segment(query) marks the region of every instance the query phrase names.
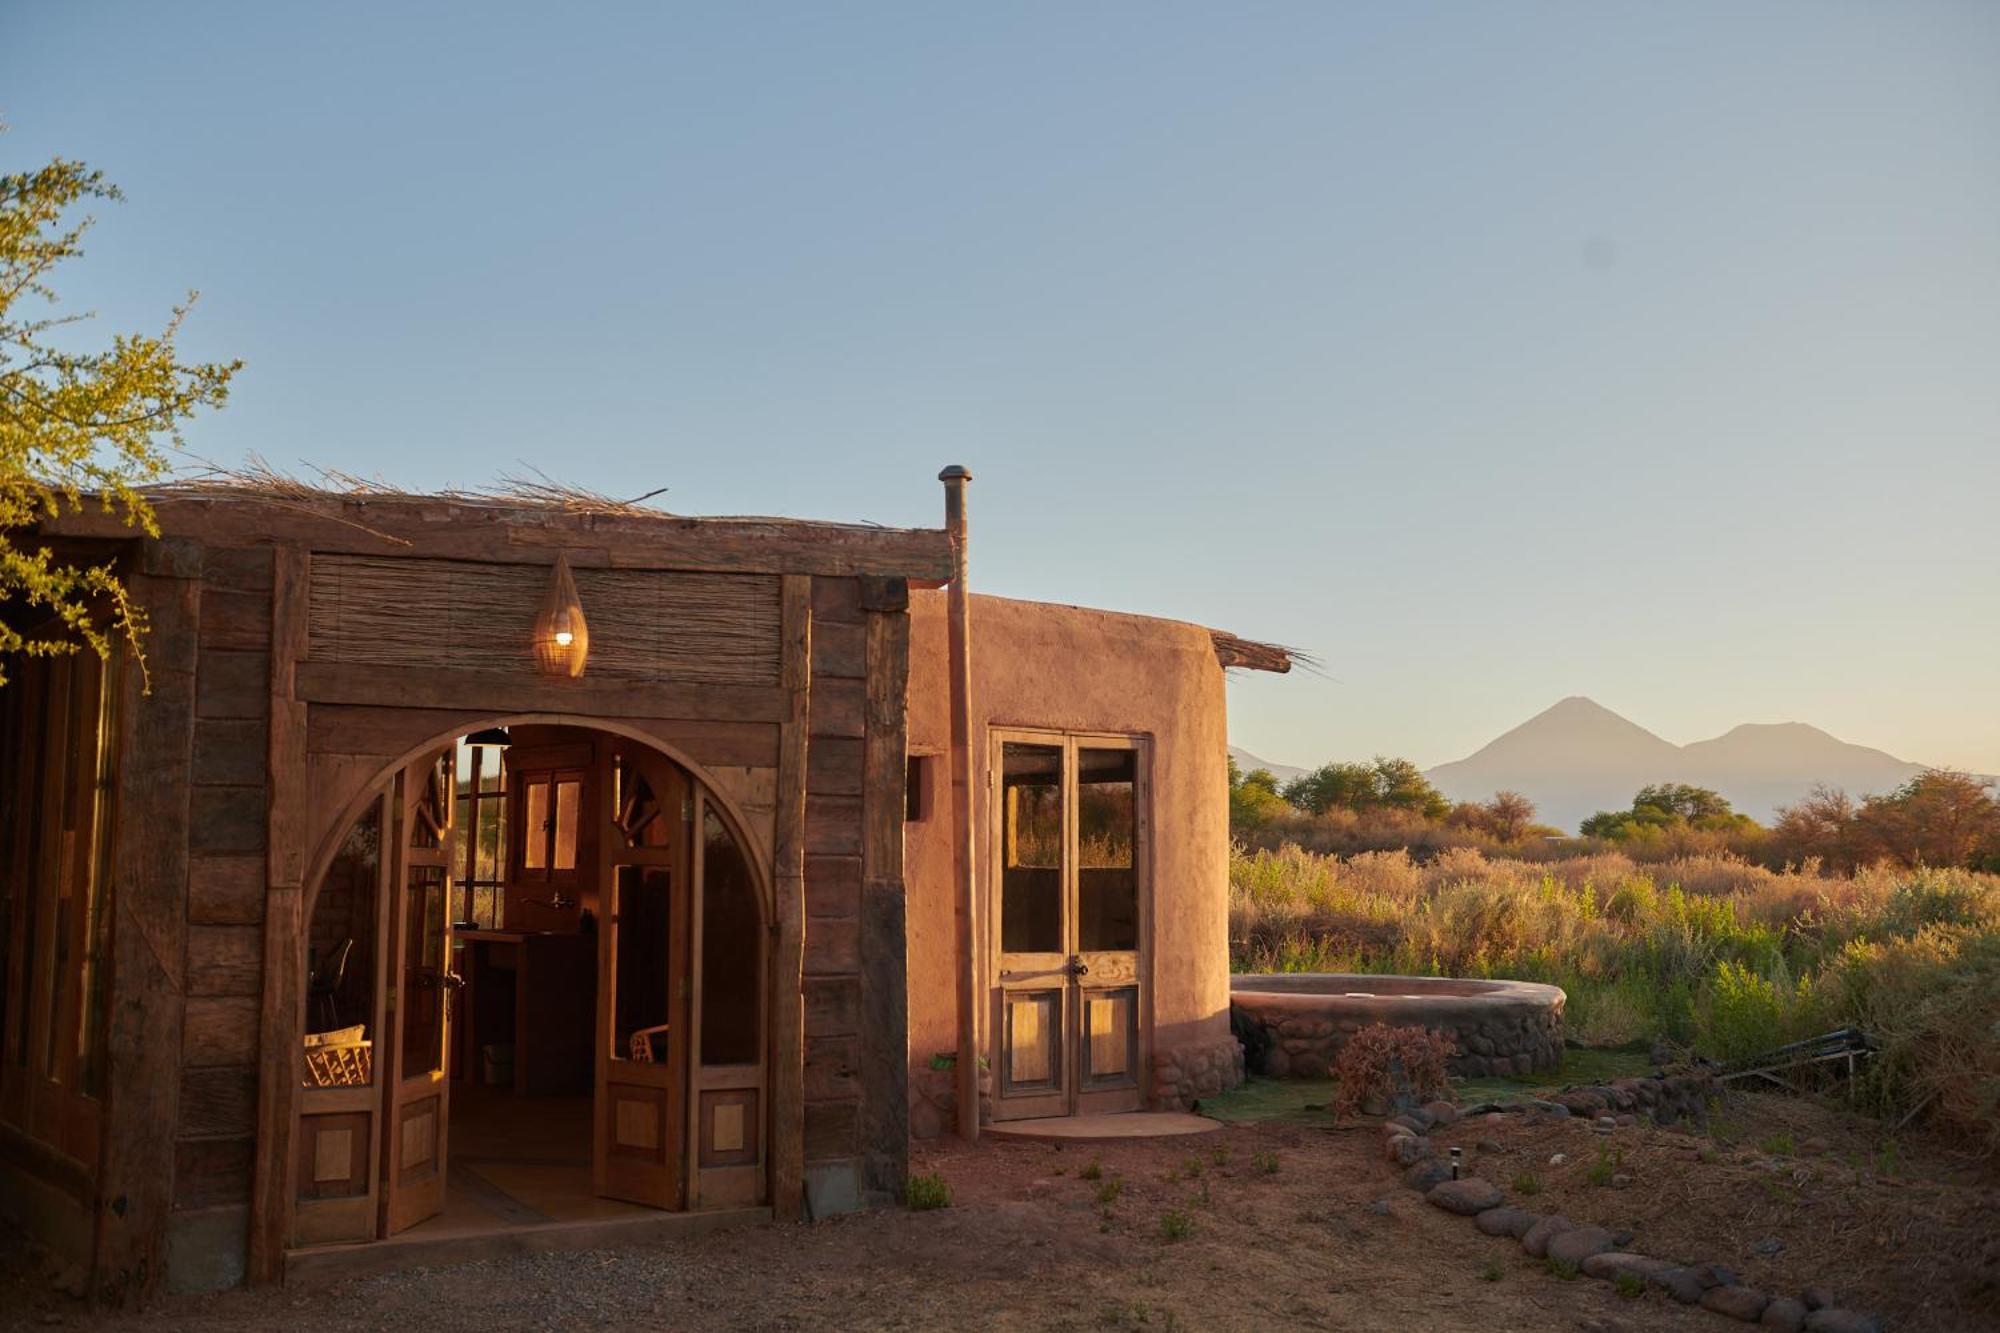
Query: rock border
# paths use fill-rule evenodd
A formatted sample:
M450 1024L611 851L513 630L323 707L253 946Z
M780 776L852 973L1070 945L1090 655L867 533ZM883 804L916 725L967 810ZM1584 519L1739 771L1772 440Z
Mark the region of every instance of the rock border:
M1882 1321L1867 1313L1838 1306L1828 1287L1811 1285L1794 1297L1769 1293L1740 1282L1734 1272L1719 1263L1682 1264L1627 1249L1634 1237L1569 1219L1558 1213L1538 1214L1507 1204L1504 1189L1462 1168L1457 1176L1439 1158L1429 1135L1434 1128L1479 1113L1495 1115L1512 1111L1560 1117L1592 1115L1594 1127L1609 1133L1622 1118L1633 1124L1640 1109L1665 1125L1691 1114L1687 1099L1699 1089L1702 1120L1715 1076L1700 1070L1619 1081L1607 1086L1570 1089L1544 1100L1477 1106L1463 1113L1449 1101L1406 1107L1381 1123L1384 1156L1426 1200L1443 1211L1470 1218L1483 1235L1513 1237L1530 1256L1567 1266L1586 1277L1611 1282L1635 1279L1685 1305L1696 1305L1722 1316L1789 1333L1883 1333ZM1619 1114L1594 1114L1617 1108Z

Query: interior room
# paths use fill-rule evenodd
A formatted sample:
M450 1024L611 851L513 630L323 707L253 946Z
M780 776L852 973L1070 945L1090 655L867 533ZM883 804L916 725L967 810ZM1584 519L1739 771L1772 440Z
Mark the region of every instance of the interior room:
M443 1211L423 1229L466 1229L607 1216L638 1211L637 1205L598 1196L592 1181L593 1039L597 1021L599 890L599 780L623 781L622 764L599 764L599 734L579 727L489 727L461 737L437 759L436 791L420 795L406 824L414 843L432 846L440 867L411 866L412 875L435 873L450 920L449 965L439 978L448 1010L442 1054L449 1091L447 1176ZM386 802L370 806L351 827L316 898L309 937L307 1079L368 1083L374 1080L378 999L377 939L399 924L388 919L382 829ZM628 948L621 1022L628 1054L644 1044L648 1058L667 1060L667 950ZM673 939L673 894L647 896L644 910L628 923L631 941ZM626 821L660 824L652 810L625 810Z

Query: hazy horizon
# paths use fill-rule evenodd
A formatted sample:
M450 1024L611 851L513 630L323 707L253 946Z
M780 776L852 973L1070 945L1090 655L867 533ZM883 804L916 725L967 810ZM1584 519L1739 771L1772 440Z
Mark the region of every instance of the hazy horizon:
M1427 766L1459 758L1565 696L1583 694L1678 744L1754 721L1799 721L1915 761L2000 773L2000 543L1992 516L2000 467L2000 6L1974 4L1380 7L1147 5L553 10L531 5L249 7L9 6L0 23L0 156L14 172L61 153L100 168L126 191L58 282L68 310L98 309L97 333L155 329L187 287L202 288L183 351L247 360L229 408L189 432L201 457L326 465L415 487L477 484L524 467L689 513L771 513L935 525L941 464L970 465L976 590L1190 619L1313 651L1325 670L1232 683L1232 741L1281 763L1398 753Z

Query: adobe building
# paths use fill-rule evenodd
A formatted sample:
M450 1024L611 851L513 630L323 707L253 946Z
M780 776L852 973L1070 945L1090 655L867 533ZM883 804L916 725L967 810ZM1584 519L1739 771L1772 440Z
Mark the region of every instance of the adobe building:
M977 1136L987 1122L1180 1108L1241 1080L1242 1052L1229 1033L1224 668L1288 669L1284 651L1179 622L966 595L963 469L946 469L946 525L927 529L672 515L579 497L426 497L252 485L168 488L155 499L162 536L138 539L108 516L68 515L40 537L66 555L116 561L151 622L143 656L15 659L0 710L0 1206L67 1261L96 1300L352 1273L515 1250L628 1243L741 1220L822 1216L898 1197L913 1136Z

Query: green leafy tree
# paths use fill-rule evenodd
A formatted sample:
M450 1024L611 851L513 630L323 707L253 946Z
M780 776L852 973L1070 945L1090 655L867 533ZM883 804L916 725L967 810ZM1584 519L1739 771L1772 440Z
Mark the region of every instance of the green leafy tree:
M157 522L140 488L168 473L167 443L181 445L180 427L200 408L220 408L241 362L185 364L174 343L189 303L176 307L160 335L114 334L108 349L74 351L74 338L58 333L89 315L56 316L52 273L62 261L78 256L92 218L68 219L78 202L121 198L100 173L59 157L37 170L0 176L0 686L14 654L57 655L88 648L107 658L120 639L138 652L146 624L143 608L133 604L113 562L93 563L66 558L49 545L22 537L26 528L93 505L122 518L128 527L157 536Z
M1645 787L1634 795L1633 809L1647 808L1659 810L1670 818L1678 818L1692 824L1706 818L1729 817L1734 813L1729 802L1715 791L1681 783L1668 783Z
M1282 794L1293 806L1320 815L1334 809L1354 810L1401 809L1435 821L1444 818L1451 810L1450 803L1409 760L1378 756L1370 763L1329 763L1286 784Z
M1579 828L1582 835L1618 841L1659 835L1669 830L1688 828L1724 832L1753 830L1759 827L1754 819L1734 811L1728 800L1712 790L1679 783L1648 785L1635 794L1632 806L1626 810L1598 812L1583 821Z
M1228 759L1230 827L1233 831L1261 828L1273 819L1292 811L1292 807L1279 792L1276 778L1268 769L1260 768L1244 774L1232 756Z

